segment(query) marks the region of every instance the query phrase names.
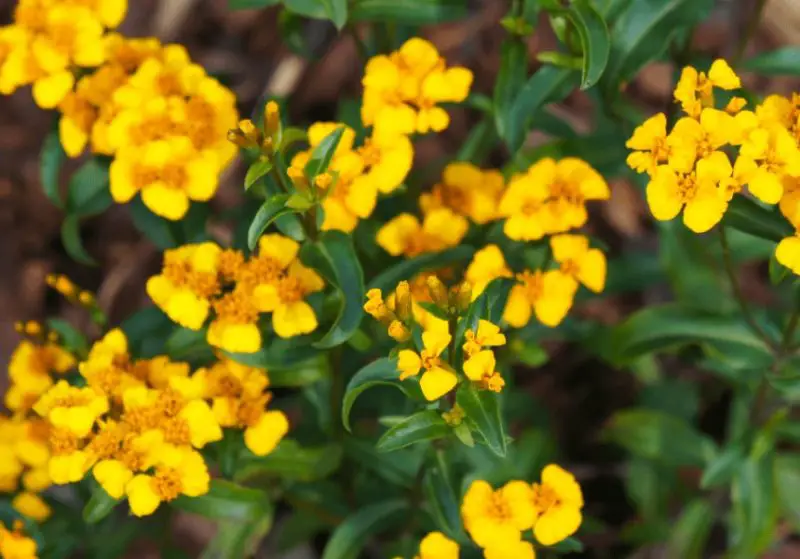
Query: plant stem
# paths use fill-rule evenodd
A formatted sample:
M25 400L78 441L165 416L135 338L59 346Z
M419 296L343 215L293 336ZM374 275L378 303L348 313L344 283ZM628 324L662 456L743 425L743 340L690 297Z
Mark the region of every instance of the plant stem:
M782 339L781 350L784 355L790 351L793 345L794 334L800 321L800 308L795 308L783 332Z
M740 308L745 321L753 332L775 353L778 349L775 343L766 333L758 323L753 315L739 283L735 267L733 262L729 244L725 228L722 225L719 229L723 261L725 269L731 283L735 297Z
M746 50L747 46L754 36L758 29L767 0L755 0L755 4L752 15L748 19L744 32L740 38L735 52L731 63L735 66L740 62Z

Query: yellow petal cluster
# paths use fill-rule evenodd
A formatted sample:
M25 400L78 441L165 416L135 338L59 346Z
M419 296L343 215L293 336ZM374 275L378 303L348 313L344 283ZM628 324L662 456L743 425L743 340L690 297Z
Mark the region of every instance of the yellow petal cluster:
M460 67L448 67L432 43L420 38L411 38L396 51L388 55L378 55L368 60L362 82L364 89L361 116L365 125L374 127L382 133L398 133L408 135L415 133L440 132L449 126L450 119L448 114L440 105L444 103L455 103L463 101L468 95L474 77L470 70Z
M581 489L573 475L556 465L550 464L542 471L540 483L530 484L524 481L514 480L495 490L490 484L482 480L473 481L462 500L461 514L464 525L473 541L483 549L487 559L516 557L525 558L535 557L533 546L521 538L529 529L539 544L551 546L573 535L581 525L583 501Z
M0 523L0 556L4 559L37 559L38 555L37 544L33 539L25 535L23 531L23 526L21 521L16 521L10 531L7 527Z
M423 193L420 197L419 202L423 215L428 215L431 211L441 208L448 208L458 215L466 217L475 223L481 225L497 219L498 205L505 189L505 181L502 174L498 171L493 169L483 170L468 162L455 162L447 165L443 172L441 182L434 185L430 192Z
M271 313L273 330L279 337L288 338L313 332L318 326L316 313L306 300L308 295L322 290L326 285L318 274L301 263L298 256L299 245L296 241L278 234L268 234L260 237L258 253L247 259L239 251L225 250L210 242L188 245L165 251L162 272L147 281L147 291L152 300L174 321L188 329L199 330L208 323L207 340L213 346L235 353L254 353L262 347L262 335L257 323L261 314Z
M48 469L48 462L50 458L50 450L48 445L49 423L29 414L17 414L11 417L0 416L0 449L3 459L0 469L0 494L13 494L12 505L19 513L39 522L46 520L51 514L50 507L40 493L50 487L51 481Z

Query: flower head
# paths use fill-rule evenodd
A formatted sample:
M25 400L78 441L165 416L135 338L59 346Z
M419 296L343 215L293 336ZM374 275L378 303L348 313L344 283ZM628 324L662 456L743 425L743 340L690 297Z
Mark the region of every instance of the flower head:
M559 263L561 272L573 278L598 294L604 289L607 268L605 255L598 249L589 248L589 240L583 235L562 234L551 237L550 244L553 254L554 260Z
M472 483L464 496L461 507L461 514L465 528L478 546L488 549L498 547L507 542L520 541L522 532L531 528L536 520L537 511L534 505L532 487L523 481L512 481L496 491L486 481L478 480Z
M708 73L698 72L695 68L688 66L683 68L680 78L674 92L675 99L681 106L685 113L694 118L699 117L703 107L712 106L714 101L713 92L714 87L726 90L731 90L741 88L741 81L724 59L717 59L712 64Z
M400 381L423 372L420 382L420 386L426 399L430 401L436 400L453 389L457 383L457 376L440 356L446 350L451 340L451 336L448 332L427 331L422 334L423 350L419 353L409 349L402 349L398 355L398 368L400 372Z
M579 485L572 474L554 464L550 464L543 469L541 476L541 483L534 483L532 487L533 495L533 501L536 511L536 518L533 528L536 539L543 545L553 545L567 538L576 532L582 521L583 496Z

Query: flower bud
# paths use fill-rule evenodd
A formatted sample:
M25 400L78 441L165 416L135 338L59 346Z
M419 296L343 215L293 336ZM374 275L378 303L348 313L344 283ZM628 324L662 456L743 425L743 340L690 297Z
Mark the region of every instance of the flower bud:
M412 300L409 283L406 281L401 281L397 286L395 292L395 312L401 320L405 321L411 318L412 314Z
M426 282L427 286L434 303L441 307L446 308L448 307L448 290L441 280L436 275L431 275L427 277Z
M388 335L398 342L402 343L410 339L411 335L410 331L403 323L398 320L393 320L390 324L388 330Z

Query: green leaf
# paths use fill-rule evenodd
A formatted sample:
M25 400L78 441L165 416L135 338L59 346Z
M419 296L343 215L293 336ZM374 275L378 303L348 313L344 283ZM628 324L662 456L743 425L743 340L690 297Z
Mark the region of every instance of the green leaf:
M345 130L344 126L338 126L337 128L320 141L320 142L312 151L308 161L305 167L305 173L309 180L313 182L314 178L318 175L326 172Z
M353 0L350 19L355 22L360 21L374 21L381 22L388 21L411 25L425 25L457 20L467 15L467 5L461 0Z
M527 44L518 37L509 37L503 43L501 49L500 67L495 85L493 99L493 107L495 124L499 137L506 137L513 105L526 78L528 61L527 50Z
M236 482L244 483L263 476L267 476L300 481L313 481L324 478L337 470L341 462L343 451L341 446L334 444L329 444L317 447L302 447L296 440L284 439L271 453L263 457L252 456L248 459L242 460L234 478Z
M664 412L639 408L631 408L616 413L605 429L605 436L617 444L623 447L636 456L675 466L703 466L715 451L715 443L687 422Z
M622 323L601 334L593 343L603 357L616 364L628 363L643 355L682 345L704 343L733 345L747 351L755 357L769 359L771 354L761 339L754 335L745 323L740 320L690 311L673 304L648 307L630 316Z
M195 497L180 496L170 503L175 507L181 510L214 519L225 519L243 521L266 515L271 515L273 508L268 496L265 492L252 488L244 487L232 482L219 479L211 479L209 493Z
M393 500L374 504L363 507L357 512L347 517L333 532L322 554L322 559L357 559L370 537L380 532L389 523L407 509L407 503L403 500Z
M777 485L780 489L778 492L778 496L782 509L788 520L796 530L800 525L800 454L796 453L782 453L777 456L775 473Z
M309 360L294 367L283 369L273 369L269 370L270 385L276 387L286 387L299 388L313 384L329 376L329 367L328 360L321 356Z
M287 517L281 522L276 544L277 550L284 554L302 544L314 539L316 535L323 531L328 527L327 523L320 519L312 513L300 510L296 510L288 513Z
M706 557L705 552L706 544L715 520L716 514L715 508L706 499L695 499L685 507L682 514L673 527L667 547L667 556L685 559L699 559Z
M778 49L766 51L743 62L740 66L741 69L752 71L765 75L800 75L800 47L796 46L788 46Z
M756 459L752 455L746 460L733 478L731 497L733 506L732 532L733 532L732 552L730 556L743 559L760 556L772 543L777 522L778 502L775 480L775 454L773 448Z
M255 249L259 239L270 224L283 215L292 213L296 213L296 210L286 207L286 203L289 198L290 194L277 194L265 201L260 208L250 225L247 236L248 247L251 251Z
M213 353L206 340L207 333L205 329L197 330L193 330L178 326L166 340L165 347L167 354L174 360L185 360L201 358L213 357Z
M630 79L648 62L659 57L667 50L676 34L688 26L705 19L713 3L709 0L637 0L628 4L615 23L611 35L611 52L608 65L604 76L604 88L611 94L615 94L621 83Z
M513 153L517 151L522 144L529 125L530 116L539 110L544 105L564 99L576 86L579 82L580 77L579 73L571 69L543 66L532 75L520 90L509 112L503 137L509 149Z
M244 521L236 520L219 520L216 536L206 545L198 559L240 559L246 557L254 557L258 551L261 542L271 529L273 520L273 511L271 509Z
M351 378L345 390L342 406L342 421L347 431L351 430L349 417L352 407L359 395L369 388L380 385L386 385L394 387L408 395L408 391L399 379L399 372L397 368L397 360L393 358L381 358L372 362L361 369Z
M421 442L444 438L451 433L451 429L438 412L434 410L424 410L409 416L386 431L376 443L376 449L381 452L390 452Z
M267 369L272 373L278 370L294 369L307 365L310 360L318 356L319 352L308 344L310 337L296 337L288 339L273 338L268 346L254 353L238 353L222 352L227 356L236 361L245 365Z
M59 345L61 345L70 351L79 355L87 354L89 347L88 340L84 334L66 321L62 319L54 318L48 318L46 322L47 327L57 333L59 337Z
M111 205L112 201L109 191L109 166L107 162L98 158L93 158L88 161L75 172L71 178L67 195L66 208L67 213L83 217L101 213Z
M247 192L257 181L268 174L273 169L273 164L271 160L261 157L250 165L245 176L244 187Z
M62 223L61 232L62 243L68 255L74 260L80 263L91 266L96 266L97 263L84 247L80 235L80 229L79 216L74 214L72 215L67 215Z
M82 513L83 520L88 524L95 524L109 515L116 505L122 501L111 497L100 485L95 485L91 493L91 497L85 506Z
M466 418L470 423L472 428L480 434L492 452L501 457L506 456L506 440L505 431L497 394L489 391L479 391L470 383L463 383L457 391L456 402L464 411Z
M289 11L309 18L318 19L329 19L324 6L324 0L283 0L284 7Z
M383 291L394 289L400 281L411 279L421 272L437 268L449 266L458 262L465 261L472 257L475 251L473 247L466 245L461 245L455 248L436 253L429 253L411 259L405 260L389 268L374 278L369 282L368 289L377 288Z
M272 6L279 4L281 0L228 0L228 8L231 10L256 9Z
M321 273L328 283L336 287L340 298L340 307L337 317L326 334L318 341L313 344L317 348L328 349L345 343L357 330L362 320L365 288L362 269L350 236L338 231L327 231L322 234L318 241L310 245L305 245L301 254L306 263Z
M777 242L793 234L793 228L781 214L776 207L766 208L751 198L743 196L735 196L730 203L723 219L722 224L755 236L772 241Z
M589 0L572 0L568 9L563 11L564 16L568 18L578 32L583 54L581 84L580 89L585 90L597 83L606 67L608 60L610 48L610 38L607 26L602 16L593 6Z
M332 21L338 30L342 29L346 23L348 14L348 7L347 0L321 0L327 17Z
M723 485L728 483L734 474L741 466L746 457L744 445L740 442L735 442L729 444L709 462L704 471L700 483L700 487L706 489Z
M45 137L40 155L40 176L43 190L48 199L58 208L63 208L63 203L61 197L59 175L62 166L65 160L66 156L60 142L57 127Z
M424 480L423 487L428 505L432 512L438 528L451 538L463 544L469 542L462 526L460 511L460 496L456 494L447 461L449 456L443 451L436 451L436 461L428 467Z
M181 243L176 237L173 228L173 223L155 214L137 197L132 200L128 206L132 220L138 231L144 235L159 249L164 250L176 247Z

